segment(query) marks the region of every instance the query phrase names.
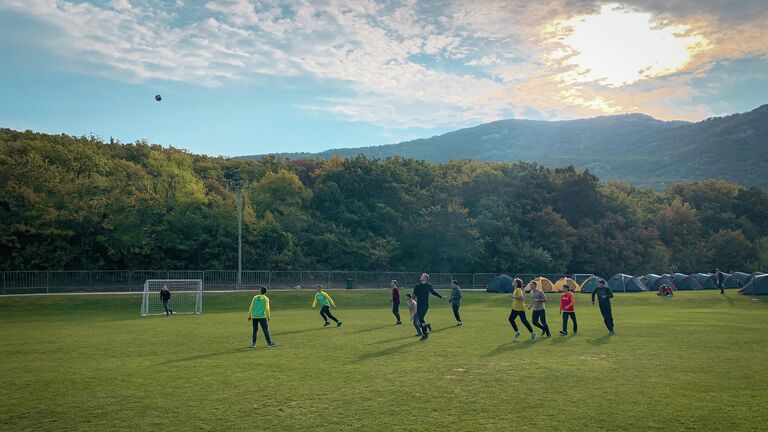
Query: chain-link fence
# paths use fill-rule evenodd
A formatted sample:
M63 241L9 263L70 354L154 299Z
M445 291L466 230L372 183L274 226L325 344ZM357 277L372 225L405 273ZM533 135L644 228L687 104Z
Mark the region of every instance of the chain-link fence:
M389 288L391 280L397 280L400 287L411 287L418 283L422 272L401 272L387 271L377 272L355 271L269 271L243 270L238 284L238 272L234 270L99 270L97 271L12 271L0 272L0 293L5 294L116 292L138 292L143 290L144 282L148 279L202 279L205 291L230 290L252 290L264 285L274 289L290 289L313 288L318 285L331 289L366 289ZM448 288L455 279L463 288L485 289L498 273L430 273L430 283L437 288ZM546 277L553 282L569 275L551 274L516 274L526 283L537 277Z

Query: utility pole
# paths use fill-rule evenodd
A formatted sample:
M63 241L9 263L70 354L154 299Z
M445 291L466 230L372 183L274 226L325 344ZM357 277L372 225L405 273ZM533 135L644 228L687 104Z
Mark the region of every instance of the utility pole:
M234 189L236 193L238 220L238 260L237 283L238 290L242 284L242 222L243 200L243 189L250 186L250 181L235 180L237 181L230 181L227 187Z

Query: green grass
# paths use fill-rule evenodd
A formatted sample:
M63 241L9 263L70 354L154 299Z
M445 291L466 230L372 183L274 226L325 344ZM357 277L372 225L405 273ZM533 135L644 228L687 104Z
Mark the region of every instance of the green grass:
M723 296L716 292L683 292L668 300L649 293L616 295L614 306L617 336L608 338L596 306L590 306L587 295L577 295L578 337L556 337L533 344L524 337L515 342L507 318L511 298L487 293L466 293L461 312L466 325L456 328L448 305L434 298L428 317L436 331L427 343L418 343L411 325L394 326L384 291L333 292L344 326L323 328L318 312L311 310L311 292L272 292L273 316L269 329L280 347L250 349L250 326L245 315L250 293L205 294L205 315L143 318L138 317L140 298L136 295L0 297L0 430L102 430L163 431L238 430L305 431L437 430L456 431L545 430L549 431L766 430L768 308L765 301L737 295L734 289ZM555 296L550 296L549 321L553 328L560 328Z

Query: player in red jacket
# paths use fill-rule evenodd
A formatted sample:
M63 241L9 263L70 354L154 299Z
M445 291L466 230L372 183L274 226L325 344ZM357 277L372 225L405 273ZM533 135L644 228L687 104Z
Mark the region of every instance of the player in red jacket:
M569 287L565 284L564 288L564 292L561 297L560 306L560 312L563 318L563 328L560 332L561 335L567 335L567 325L569 316L573 322L573 335L577 334L577 325L576 316L574 308L575 302L575 298Z

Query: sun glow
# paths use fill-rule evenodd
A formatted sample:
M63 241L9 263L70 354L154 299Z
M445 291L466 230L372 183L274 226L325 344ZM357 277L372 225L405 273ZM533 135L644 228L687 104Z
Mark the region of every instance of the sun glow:
M645 79L667 75L682 70L695 55L708 47L708 41L701 35L689 34L689 27L684 25L664 26L654 23L651 14L627 10L617 5L604 5L598 15L579 16L555 23L548 29L555 34L554 40L564 47L552 53L552 58L568 69L558 77L563 81L572 83L583 82L596 82L609 87L625 86Z

